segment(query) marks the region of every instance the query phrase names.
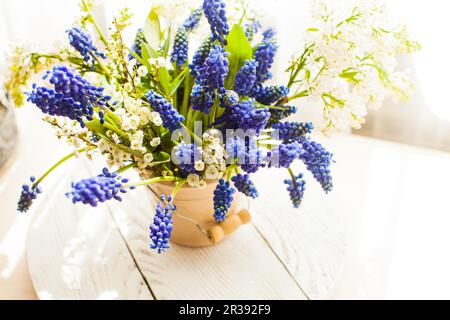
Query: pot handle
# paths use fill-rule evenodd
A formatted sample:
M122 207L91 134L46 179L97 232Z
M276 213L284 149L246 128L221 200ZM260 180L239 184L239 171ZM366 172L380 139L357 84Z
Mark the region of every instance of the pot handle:
M210 229L208 230L208 234L214 245L220 242L227 236L233 233L243 225L249 223L251 220L251 216L248 210L244 209L236 214L231 216L224 222L219 223Z

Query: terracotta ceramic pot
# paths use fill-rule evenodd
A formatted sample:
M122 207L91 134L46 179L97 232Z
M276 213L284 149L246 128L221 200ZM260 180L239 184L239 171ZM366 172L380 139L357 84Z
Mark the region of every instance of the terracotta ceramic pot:
M234 196L234 200L228 214L226 222L220 223L216 223L213 217L213 193L217 185L217 183L210 183L203 189L194 188L187 186L183 187L178 193L173 203L177 206L176 214L173 216L174 221L174 225L171 242L180 245L192 247L204 247L216 244L235 231L242 225L250 221L250 217L247 210L240 210L242 198L238 192ZM167 195L172 193L175 184L171 183L156 184L151 186L152 191L159 195L163 194Z

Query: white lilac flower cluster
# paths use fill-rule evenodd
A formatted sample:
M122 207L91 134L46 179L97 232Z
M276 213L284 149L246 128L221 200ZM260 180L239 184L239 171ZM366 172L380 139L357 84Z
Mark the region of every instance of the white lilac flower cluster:
M328 132L334 129L341 130L351 128L359 129L364 122L369 110L375 110L381 107L385 99L403 100L407 99L412 86L405 73L398 69L397 56L411 53L421 48L417 42L410 40L405 27L393 25L387 17L386 8L380 1L367 0L363 1L344 1L338 6L332 6L329 1L319 0L314 0L312 4L312 14L314 26L306 31L306 50L292 64L303 64L302 79L298 87L298 92L308 97L310 103L319 103L323 108L323 119L320 125L324 132Z

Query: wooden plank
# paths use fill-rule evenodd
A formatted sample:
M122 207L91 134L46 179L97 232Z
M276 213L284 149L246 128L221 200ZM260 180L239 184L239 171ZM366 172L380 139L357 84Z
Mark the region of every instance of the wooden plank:
M253 215L253 223L292 275L311 299L322 299L326 297L334 286L342 271L346 250L345 225L345 216L335 208L339 208L335 199L328 198L318 186L312 178L308 180L307 191L301 209L293 209L283 180L289 177L287 173L277 170L263 170L252 177L260 194L259 198L251 202L250 210Z
M215 247L196 249L173 245L169 252L159 255L149 249L149 231L148 227L153 218L154 210L154 203L149 196L149 191L141 189L130 193L122 205L114 207L113 214L139 266L150 285L157 299L302 299L306 298L297 284L260 236L252 225L245 226L231 237Z
M47 191L37 205L33 213L34 217L27 241L27 254L29 270L39 298L44 299L152 299L152 295L134 262L120 233L110 215L107 206L101 206L96 209L80 205L74 206L64 196L64 192L70 187L70 182L85 178L91 174L79 163L54 180L53 187L49 187L52 183L47 183Z

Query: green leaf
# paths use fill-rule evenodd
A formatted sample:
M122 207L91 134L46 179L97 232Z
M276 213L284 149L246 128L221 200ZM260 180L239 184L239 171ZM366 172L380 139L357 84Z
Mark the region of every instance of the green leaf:
M226 51L230 53L228 58L230 71L226 81L226 85L227 89L232 89L233 85L236 75L240 69L245 63L248 60L252 59L253 55L253 49L246 35L242 28L238 25L234 25L230 33L227 38L227 42Z
M159 48L160 45L162 40L161 33L162 35L160 20L157 11L157 7L154 7L150 12L146 20L146 22L144 28L144 35L147 42L151 47L155 48Z
M170 96L173 96L181 85L185 79L189 71L189 68L185 68L170 85Z
M158 77L160 85L166 96L170 96L170 91L171 77L166 67L161 67L158 72Z
M170 27L169 27L165 35L165 39L162 48L162 53L165 58L168 56L171 42L171 31Z
M132 50L130 49L128 50L133 57L143 65L145 65L145 63L142 57L141 57Z

